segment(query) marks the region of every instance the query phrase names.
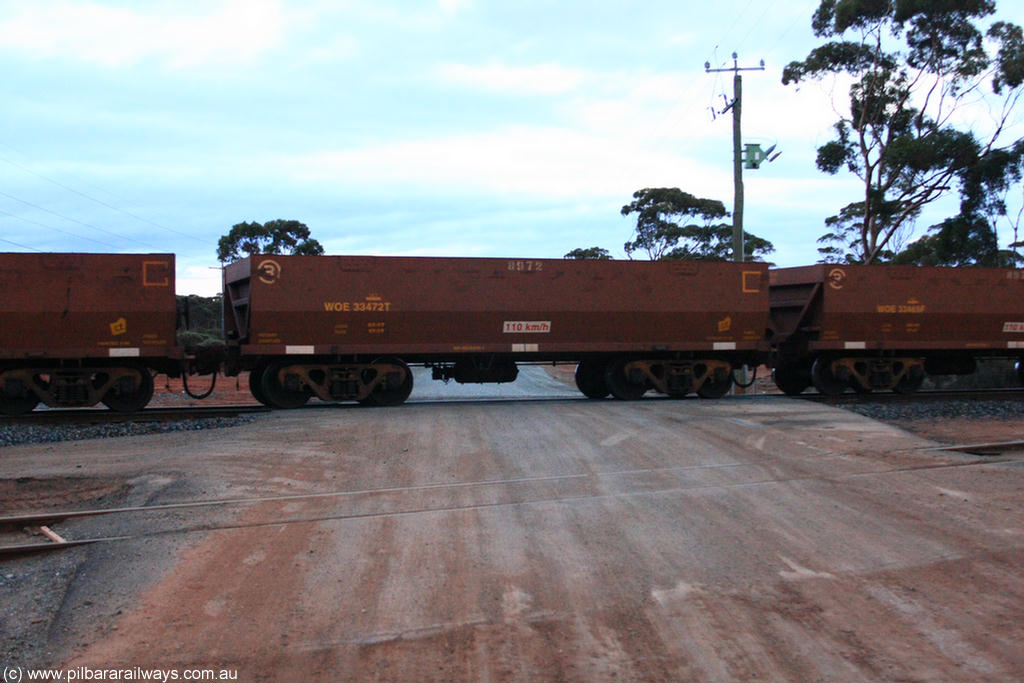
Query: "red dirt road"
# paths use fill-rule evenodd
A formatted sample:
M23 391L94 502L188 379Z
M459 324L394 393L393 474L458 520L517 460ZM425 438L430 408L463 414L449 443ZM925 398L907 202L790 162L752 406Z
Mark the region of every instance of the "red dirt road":
M238 668L240 681L971 681L1019 681L1024 670L1024 466L1012 456L985 458L926 450L932 443L844 411L784 398L606 402L553 401L409 405L394 409L315 409L264 416L245 428L78 444L71 459L40 446L6 449L6 467L25 476L57 476L85 461L94 473L149 481L158 473L172 483L150 495L153 502L170 502L190 490L191 498L324 493L323 497L266 502L167 520L125 522L119 532L133 534L210 522L233 529L161 535L83 551L117 558L99 562L83 554L78 590L72 585L50 632L71 623L71 635L59 638L54 665ZM90 630L74 619L78 609L106 615ZM73 537L83 529L70 522L62 530Z

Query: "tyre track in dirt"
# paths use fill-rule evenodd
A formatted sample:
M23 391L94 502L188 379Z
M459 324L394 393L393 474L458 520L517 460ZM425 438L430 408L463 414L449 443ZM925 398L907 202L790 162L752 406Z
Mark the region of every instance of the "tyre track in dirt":
M326 499L267 502L236 511L226 524L264 526L195 534L168 571L139 594L133 608L115 618L107 635L80 643L65 660L70 664L194 665L239 668L243 680L817 680L1014 681L1024 666L1017 646L1024 635L1024 536L1020 528L1024 469L1012 462L919 450L927 441L839 410L780 399L750 405L737 401L566 402L411 406L385 411L301 412L260 418L264 431L237 444L205 442L225 452L203 471L252 492L401 489L351 500ZM274 519L355 514L373 515L275 526ZM516 485L467 486L463 483L516 479ZM244 482L236 448L247 448Z

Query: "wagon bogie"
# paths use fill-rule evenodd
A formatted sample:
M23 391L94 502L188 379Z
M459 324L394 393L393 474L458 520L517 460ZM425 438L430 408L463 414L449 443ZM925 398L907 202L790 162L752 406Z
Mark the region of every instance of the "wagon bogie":
M837 357L825 355L817 357L812 364L810 377L813 384L820 393L831 395L838 395L851 388L858 393L868 393L881 390L892 390L902 393L912 393L919 388L925 377L924 362L921 358L864 357ZM800 381L783 373L783 383L792 381L794 390ZM800 393L798 390L786 393Z
M16 367L0 371L0 411L9 414L18 414L31 411L39 402L51 407L87 407L102 403L119 412L134 412L146 406L152 396L154 388L152 376L148 369L139 365L71 367Z
M733 367L728 361L716 358L676 359L647 359L624 356L605 360L585 359L576 368L576 383L581 392L590 398L604 398L610 394L621 400L636 400L651 390L674 398L681 398L694 393L704 398L719 398L727 393L733 385L732 373Z
M258 400L273 407L288 409L303 407L313 395L327 402L356 401L371 405L397 405L405 401L411 392L413 382L411 370L404 362L394 359L362 363L335 363L311 359L285 362L273 362L259 368L250 377L250 387Z

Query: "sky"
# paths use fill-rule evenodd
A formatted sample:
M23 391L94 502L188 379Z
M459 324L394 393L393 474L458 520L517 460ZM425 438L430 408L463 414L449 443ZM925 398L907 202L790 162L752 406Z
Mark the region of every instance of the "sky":
M722 0L707 2L425 0L417 2L322 0L150 0L0 0L0 247L0 251L171 252L177 254L177 292L211 295L221 290L216 243L236 222L292 219L304 222L329 254L353 254L559 258L576 247L602 246L621 259L636 222L619 211L644 187L676 187L733 206L731 114L719 114L732 95L732 73L706 73L705 67L732 67L734 50L742 68L765 62L765 71L743 71L743 140L783 152L775 162L745 172L745 228L776 245L770 260L782 267L814 263L825 218L859 197L860 183L848 175L826 176L815 168L815 148L828 140L844 91L835 81L782 86L781 69L819 44L809 26L817 1ZM948 203L919 220L918 234L956 210ZM1024 6L1002 1L998 17L1024 24ZM1016 113L1010 136L1024 136L1024 114Z

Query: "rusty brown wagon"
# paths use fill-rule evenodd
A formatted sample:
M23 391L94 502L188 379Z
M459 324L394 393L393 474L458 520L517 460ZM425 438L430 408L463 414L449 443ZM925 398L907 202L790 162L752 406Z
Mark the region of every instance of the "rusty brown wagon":
M770 277L772 341L777 351L774 370L775 383L787 394L798 394L812 384L823 394L838 394L851 387L860 393L884 388L906 393L917 390L927 374L969 374L975 371L977 358L1024 358L1024 270L1010 269L896 266L818 265L771 270Z
M153 372L176 373L185 352L176 344L175 257L171 254L141 254L5 253L0 257L0 413L15 414L30 411L40 403L56 407L95 405L100 402L117 411L134 411L145 407L153 393Z
M435 379L463 382L507 382L515 379L520 363L577 363L576 383L586 396L637 399L650 389L672 396L720 397L731 388L733 368L758 361L764 355L768 305L767 265L759 263L592 261L536 259L265 255L247 258L226 267L224 275L224 314L230 376L249 369L252 393L263 402L276 407L298 407L314 395L326 401L350 400L389 406L405 401L413 387L409 364L429 366Z

